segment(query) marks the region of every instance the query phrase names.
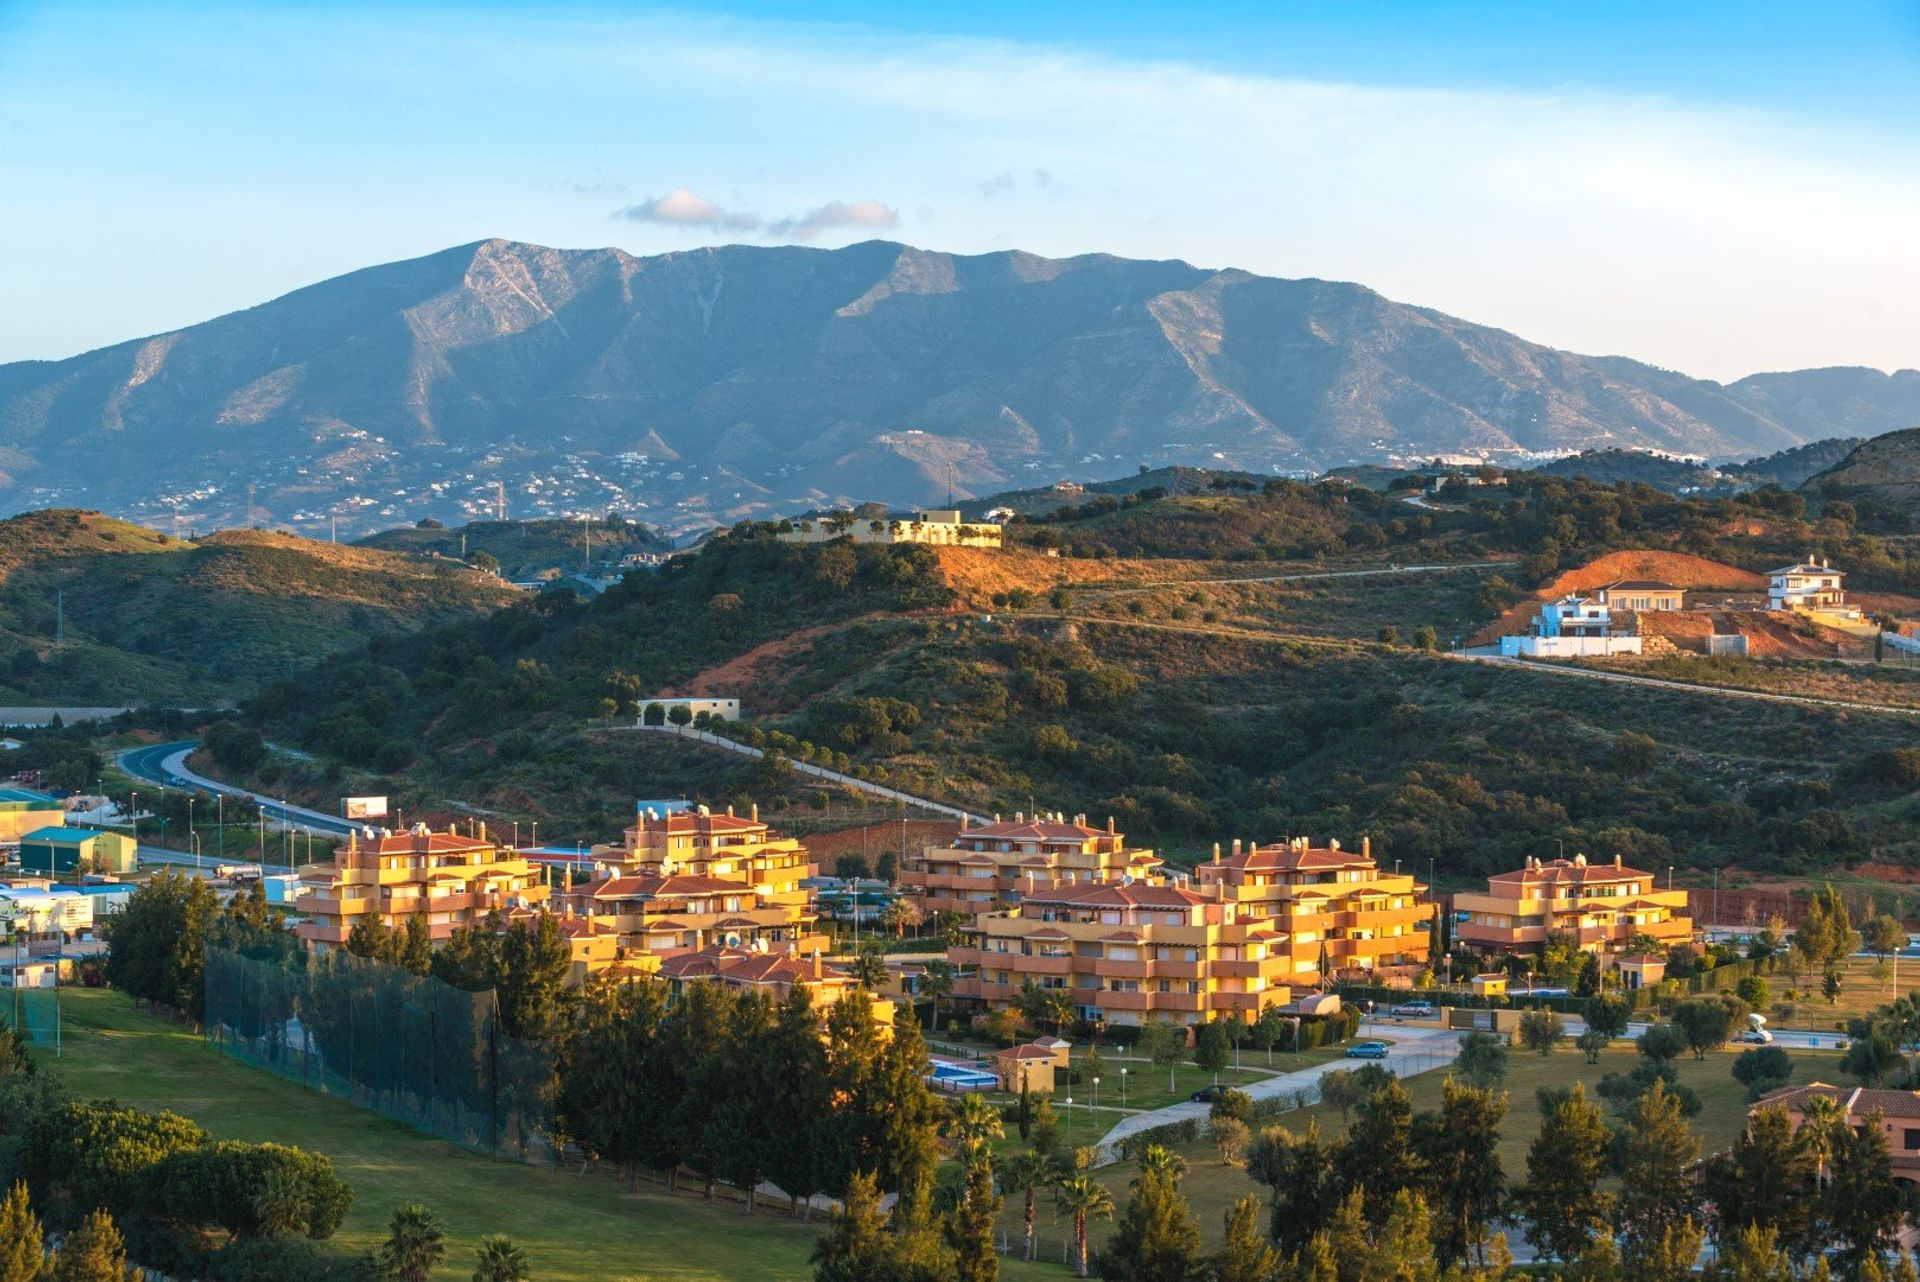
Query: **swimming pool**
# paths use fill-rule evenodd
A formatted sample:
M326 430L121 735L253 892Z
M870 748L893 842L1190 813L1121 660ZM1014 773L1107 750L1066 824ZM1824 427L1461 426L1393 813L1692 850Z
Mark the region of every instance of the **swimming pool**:
M997 1089L999 1082L997 1075L992 1072L949 1061L935 1061L927 1079L934 1088L954 1093L964 1093Z

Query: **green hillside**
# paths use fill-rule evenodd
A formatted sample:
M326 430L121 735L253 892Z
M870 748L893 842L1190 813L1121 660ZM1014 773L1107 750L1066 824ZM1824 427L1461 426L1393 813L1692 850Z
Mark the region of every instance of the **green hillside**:
M375 636L473 616L502 606L520 594L491 576L461 567L260 531L224 531L192 543L95 513L52 509L0 521L0 700L21 703L150 703L220 701L244 696L266 681Z
M611 572L630 553L657 553L671 550L671 543L640 522L611 519L589 520L480 521L450 528L437 522L381 531L357 541L359 547L460 560L483 552L497 561L501 574L510 579L529 579L556 571L573 575L589 564L598 572Z
M1464 881L1552 846L1700 870L1725 863L1785 872L1830 868L1870 857L1920 863L1915 798L1900 783L1908 720L1493 670L1408 648L1423 626L1441 630L1504 591L1488 570L1271 584L1119 581L1039 591L987 614L952 611L945 559L918 548L790 547L745 526L699 553L582 603L565 594L527 601L482 622L387 639L268 690L249 710L264 731L322 754L305 772L316 791L340 782L328 760L387 772L380 785L418 808L448 801L541 822L564 840L604 837L635 796L684 792L713 801L799 802L815 786L781 768L594 728L609 698L624 715L646 694L696 687L743 698L760 742L988 812L1043 807L1112 815L1135 836L1195 859L1218 838L1372 834L1387 858L1434 865L1442 880ZM1462 528L1418 537L1480 547L1534 544L1533 559L1578 563L1616 539L1658 532L1657 515L1724 551L1716 507L1555 481L1528 492L1521 511L1461 509ZM1779 516L1771 525L1810 537L1816 528ZM1376 535L1342 533L1347 554ZM1222 540L1245 540L1216 517Z

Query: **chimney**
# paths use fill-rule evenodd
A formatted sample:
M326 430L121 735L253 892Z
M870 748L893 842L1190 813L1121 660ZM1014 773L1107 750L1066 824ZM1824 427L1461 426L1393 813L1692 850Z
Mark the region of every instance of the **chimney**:
M1363 835L1362 839L1361 852L1363 858L1371 858L1370 835Z
M1237 858L1242 852L1242 840L1237 838L1232 840L1232 854Z
M1002 817L1000 812L994 812L993 821L996 826L1002 822Z
M1018 824L1024 822L1024 811L1016 811L1014 823Z
M750 819L754 822L758 823L758 811L757 802L750 804Z
M484 841L487 836L486 823L482 820L477 823L478 837Z
M1110 814L1107 818L1106 826L1108 834L1115 834L1116 830L1114 817Z
M1340 848L1340 841L1336 838L1331 838L1328 843L1328 850L1337 852Z
M1621 854L1616 853L1613 862L1616 869L1620 868L1623 866Z
M1221 861L1221 844L1217 841L1212 844L1212 862L1218 865Z
M812 974L815 979L823 978L823 965L820 949L816 946L812 953Z
M728 817L734 817L734 807L732 803L729 803L727 807L726 813Z

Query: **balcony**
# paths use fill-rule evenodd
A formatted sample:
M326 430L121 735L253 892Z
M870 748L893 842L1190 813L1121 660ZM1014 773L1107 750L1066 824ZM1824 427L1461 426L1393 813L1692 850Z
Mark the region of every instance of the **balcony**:
M341 917L367 913L374 908L374 900L370 897L361 896L343 898L314 894L296 895L295 906L297 911L304 914L328 917Z
M1170 960L1155 960L1152 964L1152 974L1157 978L1173 980L1197 980L1202 978L1207 964L1200 961Z
M1183 1013L1198 1013L1206 1010L1208 998L1203 994L1177 993L1154 993L1149 995L1151 999L1151 1009L1158 1011L1171 1011Z
M1158 973L1150 962L1138 959L1132 960L1119 960L1098 958L1092 960L1092 974L1103 978L1110 977L1144 979L1151 973Z

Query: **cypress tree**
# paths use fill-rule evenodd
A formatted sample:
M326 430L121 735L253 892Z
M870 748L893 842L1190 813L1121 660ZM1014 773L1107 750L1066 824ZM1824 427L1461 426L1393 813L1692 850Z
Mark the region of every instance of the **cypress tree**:
M1625 1254L1630 1264L1636 1256L1651 1260L1662 1253L1663 1246L1677 1248L1677 1244L1667 1241L1670 1231L1689 1221L1698 1199L1691 1168L1699 1155L1699 1142L1686 1125L1677 1100L1658 1079L1634 1105L1616 1144L1616 1171L1621 1181L1618 1220L1627 1240Z
M899 1213L908 1225L925 1223L934 1176L939 1161L938 1128L945 1111L926 1081L931 1064L920 1028L911 1006L903 1003L897 1009L891 1038L881 1048L874 1074L874 1090L863 1103L877 1118L881 1180L899 1193Z
M1272 1282L1279 1272L1281 1259L1261 1232L1259 1226L1260 1199L1249 1193L1240 1198L1225 1215L1225 1237L1222 1249L1210 1260L1209 1282Z
M955 1256L955 1282L998 1282L999 1268L994 1237L995 1220L1003 1204L1003 1198L995 1192L992 1164L983 1156L968 1164L964 1172L960 1198L946 1225L946 1236Z
M817 1243L812 1254L815 1282L895 1282L896 1273L892 1236L888 1233L877 1185L872 1175L860 1171L849 1176L840 1207L835 1210L829 1230Z
M832 1124L829 1114L833 1103L826 1083L826 1050L821 1035L820 1020L807 987L794 984L774 1016L774 1023L760 1056L765 1064L775 1069L764 1105L769 1123L759 1137L764 1146L763 1163L769 1179L811 1215L811 1198L822 1186L816 1146Z
M1416 1148L1424 1165L1429 1204L1433 1213L1435 1251L1442 1265L1459 1261L1486 1239L1487 1227L1498 1214L1505 1194L1505 1178L1498 1155L1499 1127L1507 1111L1507 1095L1448 1080L1444 1083L1442 1109L1436 1114L1422 1114L1415 1126Z

